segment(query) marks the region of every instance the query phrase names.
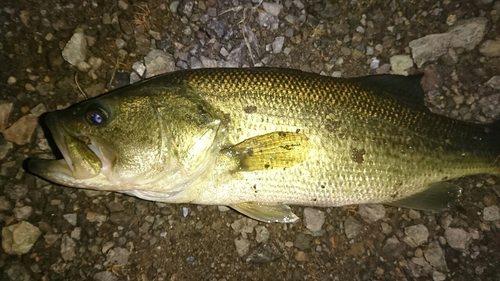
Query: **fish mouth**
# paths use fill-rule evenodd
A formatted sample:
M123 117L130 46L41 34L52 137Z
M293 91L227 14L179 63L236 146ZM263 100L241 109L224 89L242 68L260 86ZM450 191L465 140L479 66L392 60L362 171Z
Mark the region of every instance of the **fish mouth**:
M66 178L71 177L75 179L82 180L95 177L101 173L102 166L102 155L98 155L100 150L96 148L90 137L80 134L73 133L65 127L64 122L60 122L55 113L50 113L45 117L45 122L55 142L64 159L54 160L31 159L27 167L33 172L55 182L60 182L57 176Z

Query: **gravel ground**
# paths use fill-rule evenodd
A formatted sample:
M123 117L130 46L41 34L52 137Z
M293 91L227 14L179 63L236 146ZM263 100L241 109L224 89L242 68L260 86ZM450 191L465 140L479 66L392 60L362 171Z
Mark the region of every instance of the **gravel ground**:
M2 232L0 267L2 280L394 280L500 280L500 212L499 207L500 179L492 176L477 176L455 180L465 192L450 211L435 213L373 205L336 208L312 208L292 207L302 220L294 225L267 224L250 220L225 207L158 204L115 193L83 191L51 184L28 174L22 166L27 157L54 157L37 120L38 116L85 99L74 81L91 97L136 81L169 71L207 67L233 67L266 66L294 68L325 75L348 77L382 73L426 73L423 81L428 106L435 112L471 122L489 122L500 118L500 1L485 0L427 1L365 0L353 1L290 0L265 2L241 0L152 0L145 2L130 0L46 1L2 0L0 5L0 139L0 225Z

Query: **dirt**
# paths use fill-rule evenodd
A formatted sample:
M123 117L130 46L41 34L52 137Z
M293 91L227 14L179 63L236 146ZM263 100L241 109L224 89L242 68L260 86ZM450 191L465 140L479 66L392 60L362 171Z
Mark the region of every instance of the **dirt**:
M0 196L5 196L12 206L0 209L0 228L16 223L15 207L30 206L34 209L26 220L40 229L43 233L29 252L19 256L0 251L0 269L8 280L500 280L500 221L484 221L483 208L499 204L500 178L491 176L468 177L454 181L464 188L463 195L449 211L435 213L408 210L385 206L386 216L370 224L361 219L357 206L334 208L319 208L326 216L320 235L315 236L305 227L304 220L292 225L257 223L269 232L270 239L259 244L256 226L248 233L235 232L231 224L245 217L234 211L212 206L159 204L116 193L89 192L48 183L26 172L23 165L28 157L50 157L52 152L44 143L43 131L38 127L28 145L14 145L1 160ZM339 73L344 77L378 74L395 54L410 54L409 41L431 34L445 32L451 27L446 22L453 15L458 21L480 16L489 20L484 40L499 38L500 23L492 1L397 1L377 0L355 1L329 1L311 0L278 2L284 6L278 16L275 30L261 26L258 16L264 10L259 3L234 0L180 1L177 13L171 10L171 1L123 1L128 6L126 10L116 1L101 0L81 1L21 1L3 0L0 5L0 99L14 104L7 123L12 124L41 103L50 112L85 99L75 86L75 73L80 87L86 89L95 85L108 85L111 74L120 71L131 74L133 62L141 60L152 46L173 55L178 67L190 66L192 57L204 57L218 61L229 60L220 49L231 50L243 43L242 52L237 59L238 66L267 66L293 68L329 75ZM427 102L433 111L469 121L491 122L499 113L485 114L480 99L494 97L499 91L483 85L489 78L500 73L500 57L483 57L477 47L472 50L456 50L457 60L446 56L419 69L414 66L411 72L431 71L438 79L437 96L428 95ZM101 58L103 63L91 76L62 60L61 51L78 28L89 38L86 59L92 57ZM446 269L438 269L429 264L419 265L423 250L437 240L443 251ZM403 243L406 226L424 224L430 233L426 242L416 248ZM471 237L463 250L452 248L444 237L447 226L465 230ZM362 225L355 238L347 238L344 226L348 217L353 217ZM61 252L66 236L72 237L74 257L69 258ZM238 254L235 240L250 242L250 250L242 257ZM275 54L271 46L277 36L285 36L284 48ZM104 24L103 19L116 14L122 25ZM401 243L391 250L385 247L389 237L396 237ZM367 47L383 46L383 51L366 56ZM381 61L379 69L370 69L370 60L375 56ZM473 98L471 103L456 103L456 95ZM124 39L126 53L119 53L116 39ZM302 218L305 208L293 205L292 210ZM4 273L11 268L21 268L17 277ZM64 217L68 214L76 214L76 225L72 224ZM121 248L129 254L124 262L119 260ZM149 44L154 37L149 31L158 32L160 38ZM193 4L192 13L185 12L189 2ZM96 94L107 91L106 87L97 87ZM355 31L359 26L364 26L364 34ZM15 77L16 83L7 83L9 77ZM50 234L57 235L55 241L49 241ZM1 136L0 143L7 143Z

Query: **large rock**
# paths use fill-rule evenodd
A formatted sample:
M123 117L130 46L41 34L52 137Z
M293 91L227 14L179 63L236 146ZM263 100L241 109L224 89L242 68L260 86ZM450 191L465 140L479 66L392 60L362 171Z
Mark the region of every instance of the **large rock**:
M448 48L462 48L468 50L468 51L474 49L481 41L484 35L487 23L487 19L483 18L473 18L468 20L462 21L445 33L428 35L424 37L411 41L409 45L412 50L412 58L419 68L427 62L435 61L448 52Z
M82 62L84 61L86 56L87 50L87 42L85 36L82 32L76 32L67 43L64 48L62 52L62 56L64 60L65 60L69 63L74 66L78 66Z
M22 222L2 228L2 247L6 253L13 255L21 255L27 253L32 247L38 238L41 234L41 231L35 226L27 222L23 221Z

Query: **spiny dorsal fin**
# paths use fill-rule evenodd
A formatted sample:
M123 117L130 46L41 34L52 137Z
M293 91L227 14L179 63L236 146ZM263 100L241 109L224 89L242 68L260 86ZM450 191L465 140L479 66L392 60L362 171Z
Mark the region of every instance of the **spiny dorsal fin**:
M239 161L239 166L237 171L244 171L267 170L282 168L287 168L300 163L304 161L309 154L311 147L309 140L305 135L291 132L274 132L257 136L244 141L221 151L230 157L236 157Z
M421 86L420 81L423 75L421 74L407 76L383 74L384 75L374 75L362 77L348 78L350 80L359 83L363 86L372 87L382 91L403 103L417 108L429 113L429 109L425 106L424 99L425 94Z
M454 184L446 182L438 182L430 185L428 189L424 191L403 199L397 201L384 203L386 204L394 206L427 211L440 211L448 208L449 203L453 201L461 195L462 189L458 186Z

